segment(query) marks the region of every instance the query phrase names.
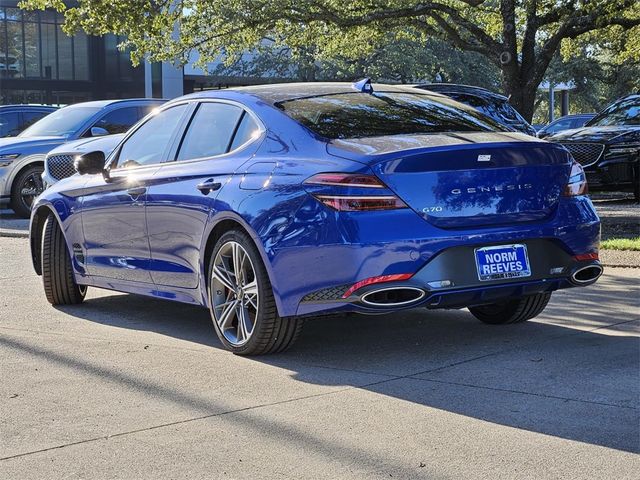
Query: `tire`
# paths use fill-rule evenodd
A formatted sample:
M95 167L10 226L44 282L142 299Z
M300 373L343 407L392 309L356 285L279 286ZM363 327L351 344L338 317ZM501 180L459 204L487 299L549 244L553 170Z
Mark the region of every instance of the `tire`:
M41 178L44 168L39 165L32 165L19 172L12 184L10 202L10 206L19 217L24 218L29 218L31 213L31 207L35 198L45 189ZM23 190L32 190L33 194L27 195L23 195Z
M211 317L217 334L225 348L238 355L260 355L285 351L296 341L302 329L304 319L296 317L279 317L277 311L272 288L265 266L253 241L246 233L240 230L230 230L221 236L214 246L208 270L208 293ZM246 320L242 324L239 320L241 316Z
M41 249L42 273L43 282L46 298L53 305L65 305L78 304L82 302L86 294L87 287L78 285L75 281L69 251L61 229L57 221L53 215L49 215L44 224Z
M523 322L531 319L539 315L545 308L551 297L551 293L543 293L524 297L518 299L500 303L474 307L470 307L469 310L474 316L484 323L497 325L498 324L510 324Z

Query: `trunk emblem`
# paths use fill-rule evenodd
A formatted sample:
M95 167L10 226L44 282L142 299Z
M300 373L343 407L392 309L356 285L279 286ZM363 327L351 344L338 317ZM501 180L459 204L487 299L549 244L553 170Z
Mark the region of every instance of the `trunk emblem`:
M483 155L478 155L477 160L479 162L487 162L491 161L491 155L485 154L481 154Z

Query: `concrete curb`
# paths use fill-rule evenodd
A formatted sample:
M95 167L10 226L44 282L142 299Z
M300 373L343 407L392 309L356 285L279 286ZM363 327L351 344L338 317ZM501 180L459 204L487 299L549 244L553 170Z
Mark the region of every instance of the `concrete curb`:
M13 230L0 229L0 237L17 238L28 238L29 236L29 231Z

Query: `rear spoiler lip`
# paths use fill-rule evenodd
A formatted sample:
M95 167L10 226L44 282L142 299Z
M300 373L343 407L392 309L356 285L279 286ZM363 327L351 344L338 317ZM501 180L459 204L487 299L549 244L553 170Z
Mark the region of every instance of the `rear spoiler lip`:
M354 145L349 145L350 140L335 140L328 142L326 146L328 154L336 157L359 162L371 166L383 162L404 157L430 153L457 150L465 151L470 150L492 150L504 148L511 148L517 145L520 148L528 146L538 148L543 147L568 153L565 147L561 145L534 139L532 137L531 141L523 140L516 140L492 142L474 143L463 143L443 145L423 146L413 148L389 150L379 153L371 147L372 152L366 152L366 148L359 148ZM358 139L353 139L356 144Z

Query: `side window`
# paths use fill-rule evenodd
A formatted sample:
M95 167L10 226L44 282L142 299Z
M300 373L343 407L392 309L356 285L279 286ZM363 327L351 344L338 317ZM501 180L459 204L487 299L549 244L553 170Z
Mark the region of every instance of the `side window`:
M125 133L128 129L140 119L138 109L138 107L127 107L114 110L106 114L92 126L103 128L111 134Z
M587 120L585 118L581 117L577 117L572 120L570 127L571 128L573 129L582 127Z
M232 142L230 149L230 151L234 150L239 147L251 140L257 136L260 130L259 126L249 114L245 113L242 118Z
M17 112L9 112L4 114L0 114L0 137L4 137L17 135L21 131L20 126L20 114Z
M183 139L177 156L177 160L195 159L223 154L229 151L230 144L240 118L244 112L241 108L230 104L205 102L200 105L193 118Z
M167 109L160 112L148 120L129 137L122 146L118 154L117 168L127 168L159 163L163 160L163 156L187 108L188 104L182 104Z
M552 133L564 130L565 129L569 128L571 121L570 119L564 119L566 120L561 120L557 122L548 129L547 132L552 132Z
M20 131L21 131L29 127L36 122L50 113L52 113L48 111L28 111L23 113L23 123L20 127Z

